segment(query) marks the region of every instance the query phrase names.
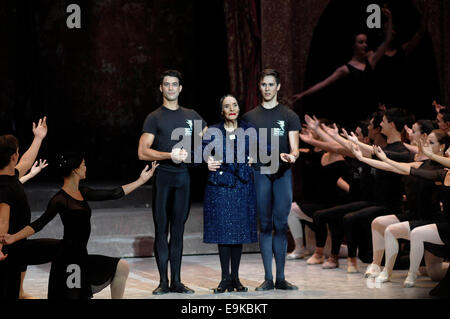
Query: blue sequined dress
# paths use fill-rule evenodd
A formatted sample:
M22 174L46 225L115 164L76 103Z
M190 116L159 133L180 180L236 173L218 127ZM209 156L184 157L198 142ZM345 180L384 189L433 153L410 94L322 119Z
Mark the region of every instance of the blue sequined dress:
M230 244L240 244L257 242L256 196L253 177L253 169L248 165L249 139L245 138L245 163L238 163L237 151L238 151L236 135L231 134L226 132L224 128L224 121L209 127L210 133L212 128L218 129L222 132L223 140L223 158L218 154L213 157L217 160L222 159L223 162L220 168L215 172L209 172L204 201L204 243ZM226 158L227 139L234 144L234 163L227 163ZM237 126L245 130L251 126L243 121L239 121ZM203 148L215 139L215 135L208 139L203 138Z

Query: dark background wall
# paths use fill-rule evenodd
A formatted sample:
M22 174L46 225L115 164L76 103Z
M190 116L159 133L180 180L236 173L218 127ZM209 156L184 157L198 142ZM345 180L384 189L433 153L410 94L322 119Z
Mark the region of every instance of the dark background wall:
M81 148L86 154L89 179L93 181L128 181L136 176L144 164L137 159L137 146L144 117L159 106L158 78L163 69L176 68L183 72L185 79L180 101L182 105L195 108L211 125L219 120L217 101L223 94L231 92L239 98L243 110L250 109L258 104L256 76L262 67L274 67L282 73L282 101L292 107L302 116L309 103L291 105L291 96L307 87L347 61L340 39L356 28L360 29L366 17L365 8L368 3L383 1L295 0L184 0L104 0L86 1L64 0L1 1L0 10L2 48L0 55L0 134L13 133L19 137L23 149L32 141L31 122L48 115L49 133L39 157L49 159L50 165L39 180L57 180L51 166L55 154L65 149ZM430 102L435 98L444 104L450 101L450 5L448 1L429 0L430 14L426 35L411 62L413 75L410 99L412 111L432 116ZM420 0L390 0L394 16L405 37L414 33L420 20L423 4ZM71 3L79 3L82 13L82 29L66 28L66 7ZM319 101L309 100L310 107L319 104L325 114L330 106L318 96ZM205 169L196 169L197 182L204 179ZM371 45L376 46L381 38L375 34Z

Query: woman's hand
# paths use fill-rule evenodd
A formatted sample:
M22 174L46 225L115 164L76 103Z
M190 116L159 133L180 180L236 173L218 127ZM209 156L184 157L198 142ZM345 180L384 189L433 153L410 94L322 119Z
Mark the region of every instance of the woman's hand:
M32 130L35 137L36 138L38 138L42 140L44 139L47 133L47 130L46 117L42 118L44 119L39 119L37 126L36 125L33 121L33 125Z
M142 171L140 175L139 180L142 184L145 184L154 174L156 167L160 166L159 165L156 161L153 161L152 163L152 167L150 170L149 165L146 165L144 169Z
M217 161L212 157L210 156L207 163L208 165L208 170L211 171L216 171L221 166L221 162Z
M428 142L427 142L425 138L421 138L420 140L419 138L418 144L419 150L419 154L423 154L428 157L433 154L431 147Z
M388 159L385 153L381 148L380 146L374 145L373 146L374 153L380 160L385 161Z
M314 131L318 129L320 123L319 122L315 117L311 118L309 115L305 115L305 121L309 129Z
M321 127L328 135L332 136L337 136L339 133L339 131L336 124L334 123L332 128L328 126L323 123L322 122Z
M363 159L363 155L358 145L354 144L351 144L351 150L353 154L355 157L356 158L361 161Z
M390 10L386 7L383 7L381 10L388 20L391 21L392 19L392 14Z
M16 242L14 235L8 234L2 234L4 235L0 235L0 242L4 245L10 245Z
M350 136L347 131L343 128L342 131L343 132L343 136L349 140L350 141L354 143L357 143L358 141L358 139L356 135L352 132L351 131Z
M299 135L300 139L306 143L310 144L309 143L313 140L313 137L311 131L308 129L303 129Z
M407 136L407 137L410 142L413 142L412 137L413 132L411 128L409 128L405 123L404 128L406 132Z
M303 91L302 93L296 94L293 96L293 102L296 102L302 99L304 95Z
M30 171L31 176L33 177L40 173L42 169L48 166L48 163L46 163L46 160L44 160L40 159L38 164L38 160L37 162L36 160L32 167Z

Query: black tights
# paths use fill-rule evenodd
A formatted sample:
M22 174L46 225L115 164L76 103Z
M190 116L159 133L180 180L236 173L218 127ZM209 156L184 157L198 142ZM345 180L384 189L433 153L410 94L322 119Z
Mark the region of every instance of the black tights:
M239 268L243 245L241 244L229 245L231 244L219 244L218 247L219 254L222 272L222 280L233 279L238 279ZM230 259L231 261L231 275L230 272Z
M181 263L182 259L184 226L187 219L190 207L190 177L188 172L169 172L159 168L155 173L153 183L153 200L152 204L155 229L155 255L161 282L168 283L168 264L170 260L171 278L171 282L180 282ZM170 242L167 241L170 229Z

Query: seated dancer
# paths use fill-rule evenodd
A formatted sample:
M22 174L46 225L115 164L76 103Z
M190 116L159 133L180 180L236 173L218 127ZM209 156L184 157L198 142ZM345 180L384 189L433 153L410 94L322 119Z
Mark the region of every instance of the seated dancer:
M349 198L348 194L350 189L350 168L343 155L332 151L328 147L329 151L323 152L320 161L321 165L319 173L319 185L320 201L309 203L299 203L300 213L306 214L308 218L303 218L308 226L315 232L316 242L316 248L314 254L307 260L307 264L322 264L324 261L324 249L328 231L325 224L316 225L313 221L315 214L322 209L331 207L348 202ZM308 116L304 116L309 129L315 132L321 130L317 119L312 119ZM305 142L314 145L316 140L309 130L307 133L300 134L301 139ZM338 143L333 141L334 145Z
M416 215L409 213L396 216L398 223L392 224L385 229L386 264L384 269L378 276L376 280L379 282L386 282L390 279L398 248L397 238L410 239L411 234L415 228L426 225L437 223L450 223L450 216L447 214L442 214L440 207L440 199L443 203L448 204L448 189L444 188L444 193L440 196L436 196L437 192L441 191L441 188L435 185L435 181L443 183L446 174L441 164L433 166L427 161L423 163L418 162L405 164L396 162L387 158L380 148L375 148L376 155L384 162L400 174L418 176L433 176L433 178L423 179L418 177L418 182L420 190L420 195L417 202L418 208ZM428 154L441 157L445 151L450 145L450 138L441 130L435 130L430 135L426 143L421 148L424 154ZM436 262L426 253L425 258L428 272L433 279L436 278L433 266ZM417 272L413 273L409 272L405 284L406 287L413 286L414 282L417 277ZM444 275L442 271L438 272L441 280ZM416 170L421 169L418 174Z
M344 235L346 239L348 251L348 264L347 271L351 273L358 272L356 255L358 247L360 248L359 257L364 261L369 257L364 255L364 251L371 246L371 238L363 234L370 234L370 226L373 219L377 217L391 213L400 212L402 205L402 181L401 177L393 173L380 170L376 170L374 177L373 201L351 203L332 213L336 223L343 222ZM401 131L404 127L406 118L404 110L399 109L388 109L384 115L381 124L381 133L387 137L387 144L384 149L388 156L399 161L406 162L410 162L412 155L401 142ZM336 130L329 130L329 134L343 146L348 147L348 140L360 146L361 151L364 156L372 156L374 151L372 146L359 141L357 136L352 133L352 135L345 134L347 141L340 137Z
M0 234L19 231L29 223L31 218L31 212L23 186L19 179L23 177L27 171L31 168L36 158L43 140L47 133L46 116L37 123L33 123L33 129L34 138L32 144L19 160L19 149L18 140L12 135L6 135L0 136ZM18 299L20 294L21 273L24 269L24 265L41 264L49 262L53 259L59 248L59 241L52 239L35 239L33 240L21 240L10 246L5 246L0 241L0 299Z
M212 142L219 138L223 139L222 149L223 153L219 155L216 150L208 162L209 175L205 192L204 207L204 243L218 243L218 248L222 273L222 278L218 287L214 289L214 294L230 291L247 292L248 288L243 286L239 279L239 266L244 243L257 243L256 196L252 169L249 162L249 138L245 136L245 153L244 162L240 163L238 151L240 134L236 134L239 128L245 130L251 126L238 118L240 109L235 97L229 94L220 99L222 121L209 127L203 139L204 148ZM230 143L233 143L233 153L227 154ZM212 129L221 131L221 136L215 136Z
M427 272L433 280L441 280L439 284L428 293L433 296L450 296L450 268L448 263L443 263L441 258L433 258L431 253L426 250L424 255L424 244L428 243L440 246L445 245L445 257L448 258L450 253L450 222L446 222L439 222L417 227L412 230L410 236L411 247L410 254L410 266L407 277L404 283L404 287L414 287L417 276L417 272L419 268L422 257L425 256L425 261L434 260L433 270L430 274L429 265L427 262ZM448 217L450 214L450 174L448 169L437 170L432 172L420 169L411 170L410 174L414 174L415 176L443 184L443 205L444 215ZM444 272L445 274L444 278L441 277Z
M64 227L64 233L60 250L52 263L50 273L48 299L85 299L90 298L108 285L111 285L111 298L116 299L122 298L129 271L128 263L123 259L97 255L88 255L87 246L91 230L91 210L87 201L97 201L117 199L126 195L147 182L152 176L158 164L154 161L150 170L147 164L137 180L129 184L109 190L95 190L88 187L80 187L78 183L86 178L86 167L84 158L80 154L68 153L59 157L58 167L61 175L64 179L64 183L61 189L50 201L46 210L42 216L18 232L11 234L3 235L3 243L11 245L30 236L39 231L59 213ZM67 284L72 274L79 276L79 286L76 279L73 287ZM75 268L67 268L75 265Z
M349 150L350 141L343 140L338 144L331 135L337 134L338 130L335 124L333 129L322 124L321 128L317 125L313 125L313 131L321 137L321 141L317 140L310 140L309 143L321 148L344 155L346 161L351 169L351 177L349 180L348 203L335 206L315 211L313 221L317 228L327 228L328 223L331 235L331 253L327 261L323 263L322 268L327 269L339 268L338 258L345 251L341 249L342 245L344 233L342 219L343 214L353 210L368 206L373 205L372 196L373 177L368 166L353 158L353 154ZM373 124L370 130L367 122L360 122L356 128L356 131L361 142L368 142L370 136L377 140L377 129L373 129ZM300 137L305 140L305 135ZM322 252L317 250L316 253Z
M376 277L382 272L380 268L385 248L385 236L388 227L392 231L394 226L389 226L402 222L425 219L429 214L428 210L433 209L439 209L438 188L432 183L408 176L405 180L406 202L406 211L392 215L381 216L374 219L371 225L373 250L373 259L372 264L366 269L365 277ZM419 167L432 170L441 168L442 166L436 165L430 160L425 160L426 156L420 153L415 155L415 161L411 163L403 163L402 165L414 167ZM366 158L356 152L355 154L358 159L376 168L401 174L398 170L396 170L391 166L379 161ZM434 130L426 138L440 146L440 141L445 141L445 133L440 130ZM440 147L435 147L433 150L438 152Z

